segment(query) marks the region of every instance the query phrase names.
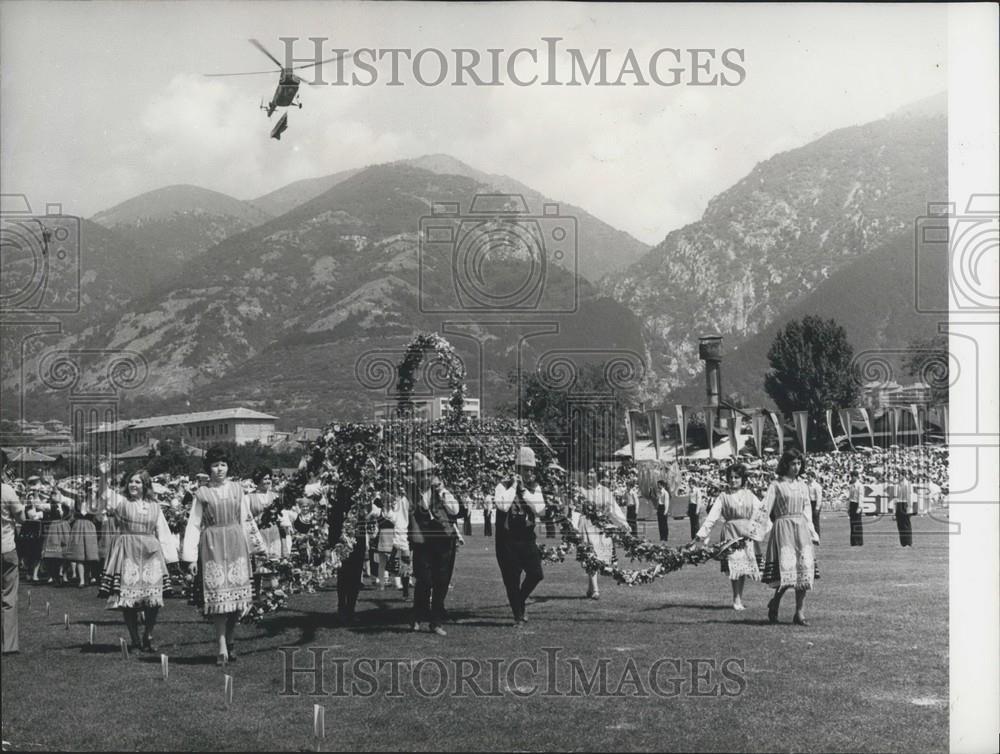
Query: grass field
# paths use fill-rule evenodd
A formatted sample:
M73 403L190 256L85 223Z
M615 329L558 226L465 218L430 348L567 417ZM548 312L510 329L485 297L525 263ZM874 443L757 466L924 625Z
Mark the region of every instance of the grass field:
M513 629L490 540L476 533L460 551L448 604L452 620L447 637L409 633L406 607L397 591L362 590L355 626L337 626L334 590L293 597L289 609L238 630L240 660L227 671L234 677L234 704L224 707L223 671L215 666L211 627L180 600L167 600L156 636L162 650L170 656L170 678L161 680L159 657L121 658L117 640L126 633L117 613L105 611L94 590L20 585L21 654L2 659L2 736L8 749L172 749L189 750L312 749L313 704L326 706L326 750L449 750L944 751L948 744L948 541L942 522L914 517L915 547L900 549L891 518L869 523L864 548L849 548L846 514L831 512L823 515L819 581L805 603L809 627L792 626L793 595L785 595L779 626L766 623L767 588L747 584L744 613L731 610L728 582L715 563L685 569L646 587L625 588L603 580L600 601L585 599L586 577L575 562L549 566L530 606L528 626ZM281 647L327 647L324 680L328 696L310 696L312 677L296 677L301 696L285 695ZM573 659L591 676L604 657L607 684L571 696ZM397 659L376 673L373 665L345 675L346 695L338 692L337 658ZM455 677L458 668L473 674L477 658L483 671L474 677L483 697ZM671 543L686 542L687 521L672 522ZM558 673L553 694L544 668L553 655ZM538 662L538 673L524 663L510 674L509 660L520 657ZM448 673L448 687L437 695L441 667ZM88 647L88 624L97 624L96 645ZM650 685L649 668L659 668L657 688ZM375 690L362 676L366 671L381 682ZM396 690L390 688L392 666L400 673ZM295 662L308 665L311 655L300 650ZM412 669L422 672L414 687Z

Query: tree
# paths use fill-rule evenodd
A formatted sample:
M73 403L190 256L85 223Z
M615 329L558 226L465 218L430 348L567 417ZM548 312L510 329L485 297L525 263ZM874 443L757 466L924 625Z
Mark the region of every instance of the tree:
M809 412L810 439L821 439L825 434L819 422L826 409L835 409L854 405L858 399L859 387L852 370L853 349L847 339L846 331L833 319L826 320L810 315L799 321L792 321L779 331L768 352L770 369L765 378L765 389L783 415L788 416L794 411L804 410Z
M511 373L509 379L512 385L521 387L519 398L522 418L531 420L552 443L564 468L576 471L595 466L599 460L610 459L615 450L627 441L623 418L626 411L637 404L636 389L613 389L608 380L608 365L599 363L573 364L572 369L559 375L542 376L537 371L524 374ZM516 406L507 406L507 412L516 413ZM560 379L571 374L572 380Z
M928 385L931 391L932 404L945 404L949 402L950 368L947 334L939 334L930 338L916 339L908 345L909 354L903 359L903 367L907 374Z

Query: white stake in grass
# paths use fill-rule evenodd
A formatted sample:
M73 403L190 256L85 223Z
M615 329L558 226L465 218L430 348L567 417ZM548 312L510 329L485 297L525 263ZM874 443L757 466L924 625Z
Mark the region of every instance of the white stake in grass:
M169 671L168 662L168 657L165 653L160 655L161 663L162 677L164 681L168 680Z
M70 625L69 621L68 614L64 614L64 622L65 628L68 632L69 631Z
M224 676L224 697L225 705L227 709L231 707L233 700L233 677L228 674Z
M122 659L127 661L129 659L129 655L127 643L125 639L120 637L120 646L122 657Z
M96 628L95 624L91 623L89 627L89 644L94 646L95 642L96 632Z
M314 707L314 739L318 742L325 739L325 707L315 704Z

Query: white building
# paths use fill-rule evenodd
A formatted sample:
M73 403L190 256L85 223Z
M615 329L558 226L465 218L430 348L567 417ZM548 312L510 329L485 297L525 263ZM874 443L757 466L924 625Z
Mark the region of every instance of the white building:
M119 450L147 444L151 439L162 439L166 437L179 437L188 444L198 447L207 447L216 443L231 442L242 445L255 441L265 444L271 441L274 434L277 417L244 408L234 408L211 411L179 414L118 421L112 424L103 424L88 433L93 443L99 447L110 447L114 439Z
M426 398L413 398L412 402L414 406L414 418L420 420L438 420L448 415L450 396L436 396ZM480 399L464 398L463 412L466 417L472 419L481 419ZM374 409L374 420L384 420L396 418L396 410L397 404L393 402Z

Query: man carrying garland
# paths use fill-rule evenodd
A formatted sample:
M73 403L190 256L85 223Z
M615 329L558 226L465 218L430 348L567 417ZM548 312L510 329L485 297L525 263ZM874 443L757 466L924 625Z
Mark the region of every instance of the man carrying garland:
M507 595L513 614L515 627L521 627L526 621L526 600L543 577L541 554L535 539L535 520L545 512L545 499L535 474L536 462L534 451L527 447L518 448L515 473L497 484L494 495L497 512L496 517L496 554ZM525 575L522 583L521 578L522 571Z
M442 625L446 617L444 602L450 585L458 538L455 522L459 518L460 506L458 501L434 473L435 466L423 453L416 452L412 462L413 482L407 491L410 504L409 534L412 554L412 568L415 579L412 631L420 631L422 621L429 621L431 631L441 636L447 635Z

